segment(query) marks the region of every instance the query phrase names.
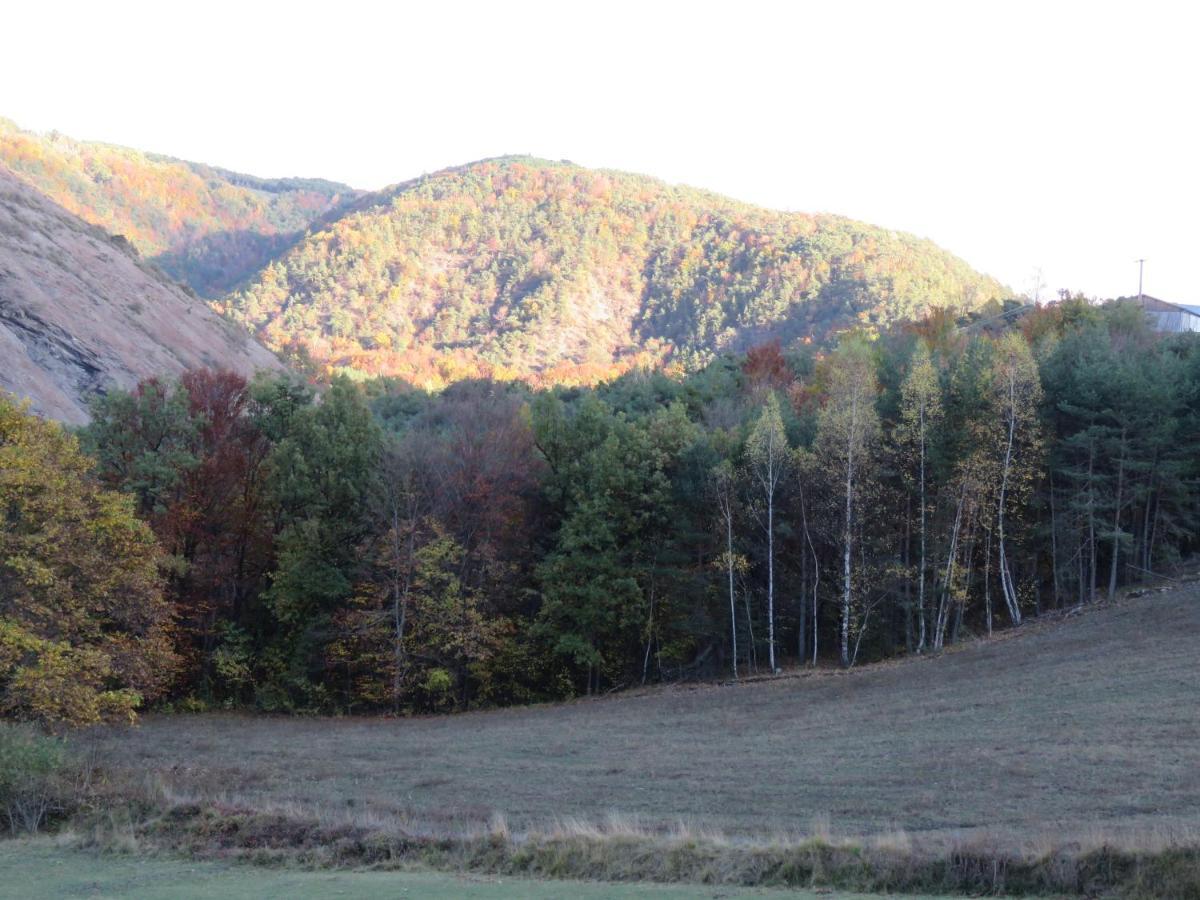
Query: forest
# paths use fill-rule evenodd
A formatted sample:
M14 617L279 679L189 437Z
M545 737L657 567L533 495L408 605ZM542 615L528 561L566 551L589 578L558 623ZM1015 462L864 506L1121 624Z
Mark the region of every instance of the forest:
M799 666L851 666L898 655L927 654L1046 613L1110 598L1126 586L1165 571L1196 548L1200 431L1200 344L1193 335L1155 335L1136 304L1064 298L1018 317L960 319L937 309L916 324L845 333L832 349L770 341L680 374L639 368L591 387L533 388L521 382L470 378L431 392L395 378L311 383L291 375L255 379L205 369L99 398L89 425L71 434L0 399L0 503L9 524L0 538L0 711L53 726L129 718L145 707L405 714L535 702L677 680L742 678Z
M340 218L319 224L240 289L217 301L215 307L251 329L272 349L356 376L396 376L432 390L466 378L532 378L538 385L597 383L630 370L664 364L692 372L723 352L741 352L766 340L823 342L831 333L850 327L872 330L919 316L930 307L972 312L1009 294L1002 286L927 240L831 215L771 211L651 178L526 157L503 157L445 170L363 197Z

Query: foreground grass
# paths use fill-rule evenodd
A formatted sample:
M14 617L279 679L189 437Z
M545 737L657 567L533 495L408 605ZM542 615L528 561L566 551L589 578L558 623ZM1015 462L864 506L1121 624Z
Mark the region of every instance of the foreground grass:
M637 898L676 900L712 898L776 900L809 900L821 896L813 892L656 885L622 885L575 881L548 882L504 877L458 875L420 871L313 871L259 868L245 865L85 853L45 840L0 842L0 872L4 872L0 893L21 898L118 897L134 900L221 898L225 900L280 898L291 900L320 900L338 896L363 898L410 897L426 900L540 900L575 897L579 900L633 900ZM867 900L868 894L837 894L846 900Z
M112 806L96 818L77 817L71 843L78 848L146 854L185 854L192 858L319 870L367 869L409 871L415 868L521 878L615 882L720 886L724 889L762 887L883 894L891 893L982 896L1070 896L1200 900L1200 844L1163 843L1155 848L1063 846L1042 854L1012 853L992 844L978 842L933 848L878 838L862 842L821 838L749 840L689 831L654 832L617 819L599 826L569 822L552 831L514 834L498 823L491 832L436 838L385 827L324 823L292 814L185 804L166 805L132 804L124 817Z

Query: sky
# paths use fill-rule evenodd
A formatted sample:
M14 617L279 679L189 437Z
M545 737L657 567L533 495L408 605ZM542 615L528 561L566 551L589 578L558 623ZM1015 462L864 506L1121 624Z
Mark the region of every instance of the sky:
M67 3L43 0L4 9L0 59L0 114L24 128L125 145L265 176L320 176L371 189L483 157L520 153L652 175L778 209L836 213L928 237L1021 292L1048 298L1061 288L1101 297L1137 294L1138 258L1146 258L1144 292L1177 302L1200 303L1200 101L1199 13L1190 3L1002 2L625 2L360 3L174 2Z

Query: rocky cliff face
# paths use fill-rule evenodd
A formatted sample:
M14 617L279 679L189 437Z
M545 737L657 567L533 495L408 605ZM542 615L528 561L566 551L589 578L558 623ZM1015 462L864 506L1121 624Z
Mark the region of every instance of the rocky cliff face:
M129 388L143 377L173 375L200 366L228 368L249 376L259 369L278 370L282 365L269 351L142 260L126 242L85 223L20 181L6 168L0 165L0 389L30 400L34 412L72 424L86 422L88 398L111 387Z

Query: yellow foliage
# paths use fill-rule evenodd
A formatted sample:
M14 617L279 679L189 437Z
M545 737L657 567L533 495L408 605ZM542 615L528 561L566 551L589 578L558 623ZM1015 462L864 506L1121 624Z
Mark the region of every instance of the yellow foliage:
M76 440L56 424L43 421L0 394L0 507L7 522L0 532L0 714L38 722L49 727L89 725L102 721L131 720L142 700L160 694L168 684L176 661L169 640L170 607L164 600L158 565L161 552L149 527L135 517L131 497L102 489L91 476L91 463L80 451Z

